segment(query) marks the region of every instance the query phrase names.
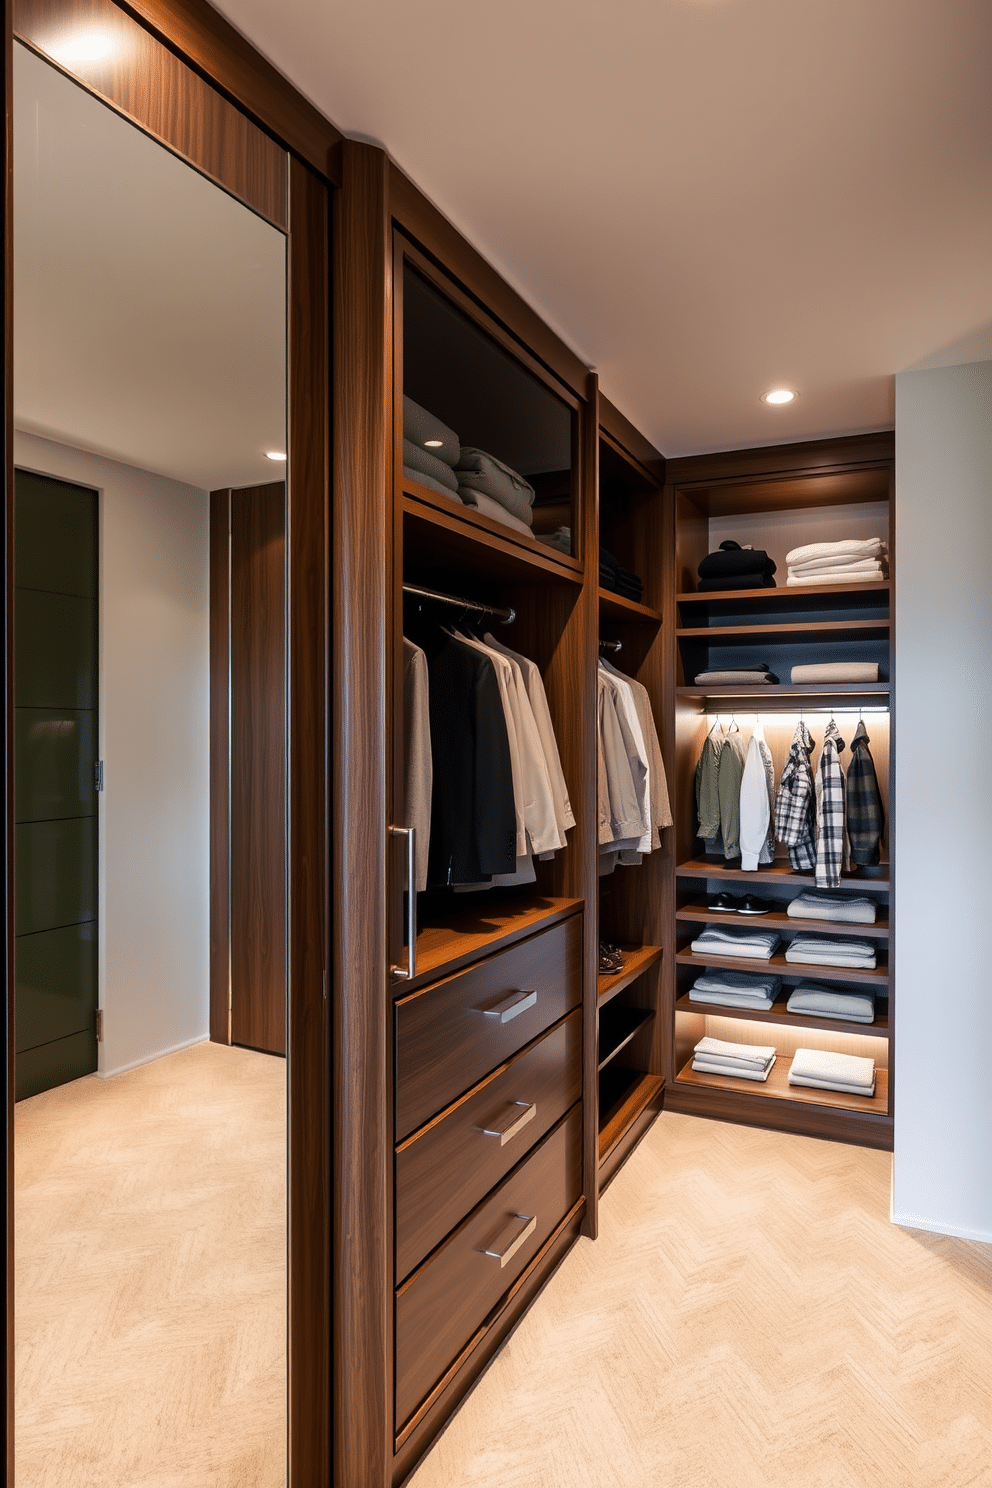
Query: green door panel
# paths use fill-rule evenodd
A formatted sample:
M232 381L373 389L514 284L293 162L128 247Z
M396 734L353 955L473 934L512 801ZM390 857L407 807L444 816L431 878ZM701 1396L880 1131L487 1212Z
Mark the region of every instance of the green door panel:
M95 714L87 710L26 708L15 709L15 820L19 822L39 821L96 814L97 808L94 769L96 759Z
M15 474L15 586L46 590L95 599L97 595L98 550L97 493L92 490L19 470Z
M96 871L97 819L90 817L73 820L16 824L15 832L15 933L19 936L95 919L96 913Z
M87 1032L93 1037L97 1002L97 929L95 920L86 923L19 937L15 940L15 971L17 1006L17 1056L25 1050L74 1034Z
M98 1064L97 1043L94 1033L76 1034L17 1054L15 1092L18 1101L95 1072Z
M18 587L15 596L15 697L18 706L93 709L97 707L97 637L94 600Z

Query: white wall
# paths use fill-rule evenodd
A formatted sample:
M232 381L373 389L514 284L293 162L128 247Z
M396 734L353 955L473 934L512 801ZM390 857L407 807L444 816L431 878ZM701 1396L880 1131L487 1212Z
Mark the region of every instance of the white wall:
M100 1004L104 1011L104 1040L100 1047L100 1075L112 1075L209 1036L209 511L206 491L26 434L16 434L15 461L21 466L98 488L101 493L100 599L100 753L105 762L105 790L100 800Z
M895 1137L893 1219L902 1224L992 1242L992 975L989 955L992 825L992 361L898 374L896 393L896 744Z

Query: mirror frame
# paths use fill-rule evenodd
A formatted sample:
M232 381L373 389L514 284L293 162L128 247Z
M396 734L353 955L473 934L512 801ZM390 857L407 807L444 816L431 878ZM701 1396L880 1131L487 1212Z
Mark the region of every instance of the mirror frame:
M332 1482L332 1366L331 1362L332 1188L331 1021L328 998L331 952L330 695L330 367L330 223L332 188L338 183L340 134L207 3L196 0L4 0L4 426L4 606L5 808L12 799L13 578L12 101L13 41L15 37L270 221L281 211L258 196L257 161L277 155L285 162L287 210L279 226L288 239L287 333L289 521L288 525L289 813L288 1182L288 1488L312 1488ZM13 832L8 809L5 848L6 1143L5 1232L4 1457L8 1484L14 1480L13 1342L14 1334L13 1111L14 1107ZM45 38L57 30L96 20L127 29L136 44L101 77L64 67L45 54Z

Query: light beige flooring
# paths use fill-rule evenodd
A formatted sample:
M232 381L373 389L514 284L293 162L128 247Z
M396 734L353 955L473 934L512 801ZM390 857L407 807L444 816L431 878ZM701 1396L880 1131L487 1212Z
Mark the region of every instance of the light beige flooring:
M286 1288L285 1155L286 1064L280 1059L205 1043L107 1081L92 1077L19 1103L16 1109L16 1488L282 1488L285 1482Z
M897 1228L888 1222L890 1158L884 1153L664 1114L603 1198L600 1241L579 1243L410 1482L410 1488L980 1488L992 1486L992 1247Z

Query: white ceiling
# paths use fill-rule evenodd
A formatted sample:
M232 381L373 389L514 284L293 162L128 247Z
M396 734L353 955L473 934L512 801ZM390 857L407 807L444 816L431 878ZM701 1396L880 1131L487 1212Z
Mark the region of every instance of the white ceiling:
M266 459L265 450L285 450L285 236L19 45L15 50L14 186L15 262L14 345L15 424L20 429L113 458L208 490L280 479L284 467Z
M894 372L925 361L950 363L992 355L989 270L992 259L992 7L985 0L477 0L215 0L221 10L344 132L378 142L600 375L603 390L668 455L891 427ZM796 404L777 411L759 402L760 393L783 382L800 390Z

